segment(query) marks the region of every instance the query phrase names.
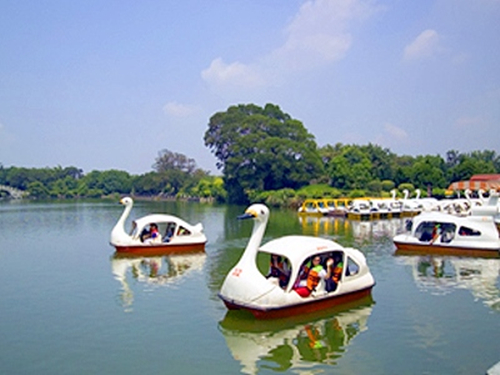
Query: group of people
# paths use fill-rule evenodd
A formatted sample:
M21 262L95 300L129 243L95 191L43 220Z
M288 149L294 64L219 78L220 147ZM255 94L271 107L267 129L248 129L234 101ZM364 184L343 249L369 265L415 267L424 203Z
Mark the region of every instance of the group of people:
M173 222L168 222L165 232L165 236L163 238L158 229L158 225L155 223L150 223L148 228L144 228L140 236L141 241L145 243L152 244L156 244L164 242L168 243L174 235L177 225ZM179 236L188 235L192 233L187 229L182 226L178 226L176 235Z
M300 296L305 297L309 296L318 286L321 280L325 280L325 291L330 292L335 291L342 274L343 268L342 254L335 253L326 259L325 265L322 264L320 255L314 256L311 261L304 264L295 283L293 288ZM290 270L287 262L279 256L272 253L271 258L269 272L267 277L274 277L278 278L280 287L284 288L288 285L290 274Z
M141 241L145 243L151 243L149 244L157 243L161 243L162 241L162 237L158 230L158 227L156 223L151 223L149 226L149 230L144 229L141 235Z

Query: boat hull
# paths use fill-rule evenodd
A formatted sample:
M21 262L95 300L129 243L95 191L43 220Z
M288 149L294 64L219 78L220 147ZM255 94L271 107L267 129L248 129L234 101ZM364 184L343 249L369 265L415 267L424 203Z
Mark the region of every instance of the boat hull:
M372 286L349 293L311 300L306 302L293 305L289 305L281 307L265 308L260 308L253 306L242 305L226 299L219 294L219 296L229 310L245 310L253 314L254 317L258 319L273 319L289 317L289 316L307 314L317 312L321 310L352 302L366 297L371 295L371 291L374 285Z
M482 248L436 245L425 243L421 244L415 243L407 243L395 241L394 242L397 254L401 255L418 254L418 255L425 254L452 255L461 256L496 257L500 257L500 248L494 248L486 249Z
M204 251L205 247L205 242L193 244L192 243L186 244L172 244L164 243L160 244L128 245L113 245L115 248L117 253L124 254L144 256L153 256L177 253L182 253L197 252Z

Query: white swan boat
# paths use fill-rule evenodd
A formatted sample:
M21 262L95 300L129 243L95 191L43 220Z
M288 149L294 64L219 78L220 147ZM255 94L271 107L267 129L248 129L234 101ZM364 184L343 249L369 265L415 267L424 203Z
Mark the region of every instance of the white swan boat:
M151 256L168 252L188 252L204 250L204 246L207 241L206 237L203 232L203 227L201 223L192 225L175 216L166 214L151 214L140 218L133 221L130 233L126 232L124 227L133 205L133 200L129 197L125 197L119 201L126 207L111 233L110 240L111 245L115 247L117 252ZM158 233L155 239L144 239L144 235L148 230L152 223L158 227Z
M367 265L365 257L360 251L352 248L345 248L333 241L317 237L303 236L286 236L271 241L261 246L269 215L269 209L263 204L254 204L248 208L240 218L254 218L253 230L245 251L238 262L230 271L226 277L219 294L228 309L243 309L249 311L257 318L276 318L297 314L310 313L344 303L351 302L370 295L371 290L375 283ZM320 281L313 292L304 298L298 293L296 287L299 280L304 266L309 263L311 259L319 256L322 263L332 257L341 257L343 265L339 280L335 290L327 292L324 280ZM278 278L264 276L257 266L257 259L258 253L263 253L268 260L273 254L281 257L289 266L288 283L280 285Z
M491 195L488 205L472 209L470 216L460 216L438 212L425 212L414 217L409 232L394 236L393 241L399 253L420 251L458 255L498 256L500 249L500 235L498 225L495 220L499 212L497 205L498 195Z

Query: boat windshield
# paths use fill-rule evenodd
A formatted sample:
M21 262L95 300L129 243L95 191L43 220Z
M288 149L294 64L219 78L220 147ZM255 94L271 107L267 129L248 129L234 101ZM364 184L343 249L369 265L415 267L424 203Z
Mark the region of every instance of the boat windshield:
M453 238L456 231L456 225L453 223L445 223L433 221L424 221L418 225L415 231L415 237L421 241L430 241L437 238L437 236L441 236L441 242L450 242Z
M281 288L286 289L289 282L292 271L291 263L289 259L283 256L261 252L259 252L257 256L257 262L259 271L268 279L280 285Z

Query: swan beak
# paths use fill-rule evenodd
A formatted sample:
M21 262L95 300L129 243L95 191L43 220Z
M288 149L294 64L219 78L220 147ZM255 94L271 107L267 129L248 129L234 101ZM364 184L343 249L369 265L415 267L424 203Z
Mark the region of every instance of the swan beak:
M256 212L252 211L248 210L250 211L245 212L244 214L237 217L240 220L253 218L257 217L257 216Z

